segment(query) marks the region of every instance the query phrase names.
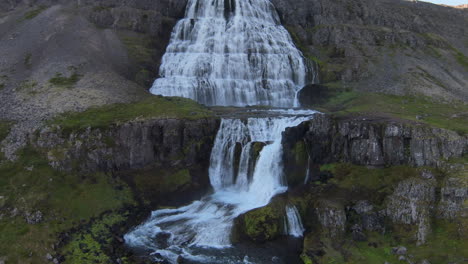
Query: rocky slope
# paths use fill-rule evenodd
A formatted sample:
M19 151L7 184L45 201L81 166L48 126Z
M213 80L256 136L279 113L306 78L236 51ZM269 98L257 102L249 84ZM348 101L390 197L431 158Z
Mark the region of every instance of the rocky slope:
M369 0L349 1L345 0L323 1L297 1L273 0L285 24L290 30L298 45L309 58L318 62L321 67L321 83L334 83L333 88L348 89L395 94L421 94L441 99L467 101L468 64L466 43L468 16L467 10L421 2L414 2L399 0Z

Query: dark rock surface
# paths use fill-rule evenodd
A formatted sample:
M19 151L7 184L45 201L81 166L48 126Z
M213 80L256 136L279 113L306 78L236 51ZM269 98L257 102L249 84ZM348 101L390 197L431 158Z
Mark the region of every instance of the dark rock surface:
M373 119L372 117L336 118L326 115L318 114L315 118L296 127L287 129L283 140L285 167L285 172L298 170L298 166L302 167L303 176L306 170L303 164L298 164L294 149L296 145L305 142L307 151L311 161L309 165L313 171L315 164L323 164L337 162L349 162L354 164L378 167L400 165L423 166L440 166L444 159L460 157L468 151L468 140L466 136L461 136L452 131L431 127L416 123L410 123L393 119Z
M179 166L188 167L200 165L208 166L210 153L219 124L217 119L202 119L193 121L174 119L153 119L155 120L129 122L104 129L93 129L89 128L84 131L74 132L70 134L65 134L58 128L47 127L39 132L37 136L33 136L31 143L47 152L50 163L54 168L65 171L76 170L86 172L106 171L105 172L140 169L149 165L158 164L169 166Z

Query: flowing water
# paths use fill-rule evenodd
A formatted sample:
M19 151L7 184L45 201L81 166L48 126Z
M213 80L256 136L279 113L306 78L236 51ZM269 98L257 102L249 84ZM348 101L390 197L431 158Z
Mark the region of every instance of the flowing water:
M306 66L302 54L294 45L286 29L281 26L277 12L269 0L189 0L185 16L174 28L170 43L163 58L159 78L154 82L151 92L155 94L190 98L207 105L233 106L264 105L286 108L298 106L297 93L308 82L314 82L313 71ZM154 211L148 220L124 236L127 245L150 253L153 260L174 263L183 258L186 263L294 263L290 258L286 262L276 259L275 254L288 249L283 245L279 247L263 247L262 254L250 254L253 247L239 245L233 246L230 240L234 219L242 213L267 205L274 196L287 191L287 184L284 180L282 162L282 132L288 127L292 127L312 118L314 111L304 110L272 110L264 117L248 118L244 120L232 118L223 119L212 149L209 176L213 190L212 194L181 208ZM285 231L292 237L301 237L304 231L298 211L294 206L286 206L284 215Z
M193 99L203 104L229 106L264 105L279 107L287 107L298 106L296 97L297 93L305 84L309 72L303 59L301 52L295 47L287 30L281 24L277 13L270 0L189 0L184 18L178 22L173 31L170 43L162 60L162 64L160 68L160 78L155 81L151 90L153 94L168 96L179 96Z
M211 165L209 171L210 180L214 190L213 194L187 206L176 209L166 209L154 211L149 220L136 228L125 236L126 243L133 247L144 248L153 252L156 260L165 259L175 263L179 256L203 263L217 263L213 256L199 256L197 249L205 247L212 248L225 248L231 246L230 237L234 219L241 214L250 210L267 205L272 197L288 190L283 178L282 161L282 133L287 127L296 126L302 122L310 119L314 111L309 111L307 115L292 116L286 115L261 118L250 118L245 121L237 119L223 119L211 155ZM288 227L288 233L297 237L302 235L303 229L296 208L288 206L286 212ZM255 161L249 162L255 157L252 152L252 144L259 144L263 147ZM236 148L241 150L239 161L236 163Z
M286 205L286 221L285 226L286 230L286 234L296 237L302 237L305 230L302 224L301 218L299 213L296 207L292 205L288 205L287 207Z

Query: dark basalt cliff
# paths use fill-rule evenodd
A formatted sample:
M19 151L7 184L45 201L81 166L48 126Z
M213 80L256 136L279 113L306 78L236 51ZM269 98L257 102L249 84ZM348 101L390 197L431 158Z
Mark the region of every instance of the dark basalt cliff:
M169 202L174 198L179 202L195 198L209 190L209 185L208 171L211 151L219 125L219 119L210 118L194 120L172 119L157 119L129 122L104 128L88 128L84 130L67 133L57 127L46 127L31 136L31 144L46 156L51 166L59 171L89 174L100 172L122 175L143 192L149 202L156 204L162 200ZM169 186L164 190L165 181Z

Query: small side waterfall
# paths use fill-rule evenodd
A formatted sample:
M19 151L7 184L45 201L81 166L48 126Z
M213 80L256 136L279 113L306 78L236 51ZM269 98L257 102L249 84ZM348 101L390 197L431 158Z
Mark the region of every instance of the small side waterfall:
M302 224L301 218L299 213L296 207L291 205L287 205L289 206L286 206L286 222L285 224L286 234L296 237L302 237L305 230Z
M282 157L282 132L288 127L296 126L305 120L309 120L314 112L309 110L308 115L267 117L263 118L250 118L245 121L237 119L223 119L217 135L211 157L211 164L209 172L211 183L215 191L212 195L206 197L187 206L176 209L166 209L154 211L149 219L129 233L125 235L125 240L128 245L153 251L156 259L164 259L175 263L177 256L181 255L187 258L201 258L192 251L198 247L222 248L230 246L230 234L234 219L241 214L250 210L267 205L272 197L287 190L283 180ZM288 218L289 234L296 236L302 233L302 227L296 208L288 207L286 211ZM252 157L251 146L256 143L260 143L264 145L254 162L248 162ZM209 259L203 263L217 263L214 259ZM240 152L240 158L236 158L236 152Z
M151 92L158 95L187 97L207 105L237 106L256 105L266 105L278 107L289 107L298 106L296 95L299 90L304 87L306 81L316 77L313 73L308 78L308 68L304 61L302 54L294 45L289 33L282 25L273 4L268 0L189 0L185 16L174 28L170 43L162 60L159 79L154 82Z

